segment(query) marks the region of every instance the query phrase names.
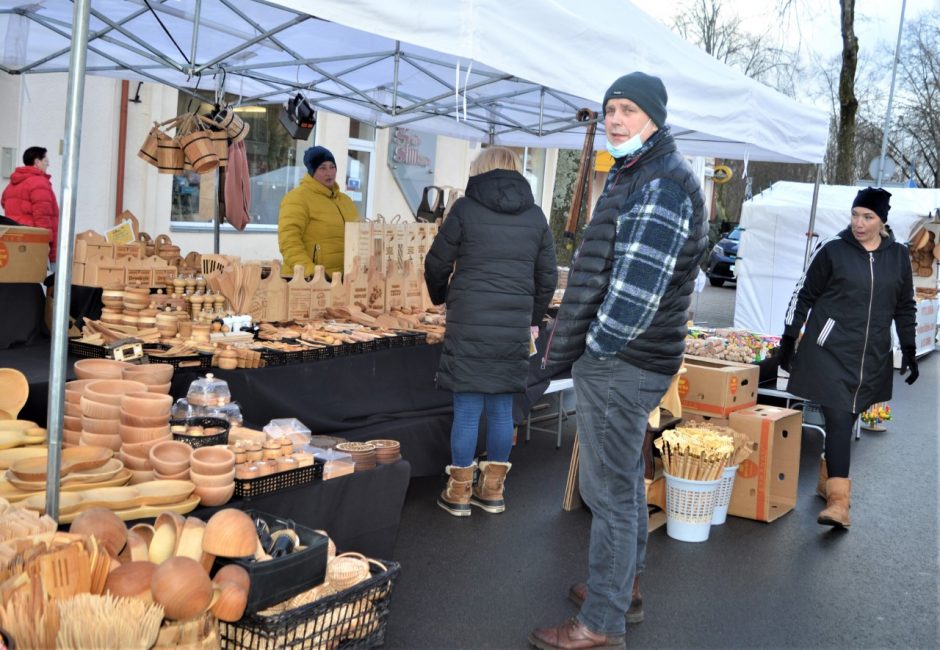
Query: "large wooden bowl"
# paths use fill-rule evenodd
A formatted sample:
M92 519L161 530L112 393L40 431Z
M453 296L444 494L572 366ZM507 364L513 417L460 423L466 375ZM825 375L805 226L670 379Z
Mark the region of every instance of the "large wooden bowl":
M122 379L123 369L131 365L127 363L110 359L82 359L74 363L74 368L76 376L80 379Z
M126 393L147 392L147 385L134 381L119 379L109 379L94 382L86 386L84 395L97 402L120 406L122 398Z

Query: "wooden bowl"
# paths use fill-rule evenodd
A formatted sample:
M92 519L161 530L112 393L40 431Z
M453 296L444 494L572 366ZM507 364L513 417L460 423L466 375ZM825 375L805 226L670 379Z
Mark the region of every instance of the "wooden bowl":
M118 428L119 435L125 444L143 443L160 438L164 438L170 435L169 423L160 426L152 427L136 427L119 423Z
M182 442L174 441L166 441L153 446L149 452L149 457L155 470L163 475L175 474L189 469L191 456L193 451L192 447Z
M122 398L126 393L147 392L147 386L139 382L119 379L108 379L90 383L85 389L84 395L92 399L97 402L107 403L115 406L120 406Z
M82 499L85 504L92 504L106 508L110 510L119 510L131 508L139 505L138 501L140 496L135 487L123 486L110 487L87 489L82 492ZM126 532L124 541L126 542Z
M169 411L166 415L152 416L141 416L129 413L122 410L119 419L121 423L135 427L160 427L169 423Z
M120 459L127 468L134 471L147 471L152 472L153 468L150 462L149 457L145 458L126 454L122 448L120 455Z
M106 550L111 557L116 557L126 544L127 532L125 524L115 513L108 509L100 507L93 507L80 513L70 525L69 532L76 534L93 535Z
M139 523L132 526L129 530L129 532L134 532L149 546L155 533L154 525L143 523Z
M108 418L103 419L86 416L81 416L80 421L82 431L96 434L119 435L119 420Z
M120 450L122 443L120 435L100 434L84 431L81 434L79 444L85 446L103 447L115 451Z
M234 480L226 486L212 487L196 485L193 493L200 497L200 504L204 506L219 506L228 502L234 494L235 487Z
M258 539L254 524L250 516L243 511L231 508L226 508L215 513L208 521L203 541L203 550L217 557L245 557L254 555L258 545Z
M63 428L74 431L82 431L82 418L79 416L72 416L66 413L63 417Z
M159 564L172 556L176 546L177 540L185 522L184 518L178 514L167 510L158 516L153 526L154 532L149 543L149 555L150 561Z
M149 554L148 543L139 533L128 529L126 545L118 559L123 563L122 566L130 562L149 562ZM149 579L147 586L149 598Z
M85 446L62 452L60 471L62 475L72 472L76 472L98 468L105 464L114 455L112 450L95 446ZM47 475L47 459L45 455L19 459L11 464L10 471L15 475L25 481L45 482Z
M190 468L199 474L206 475L211 475L226 474L234 469L235 459L235 454L225 446L219 445L217 446L207 446L194 449L190 461Z
M131 475L131 476L128 482L129 485L135 485L155 480L155 478L153 470L138 470L128 469Z
M199 562L187 557L172 557L158 566L153 575L151 582L151 589L154 601L164 607L165 617L174 620L183 620L192 618L204 612L209 608L214 592L212 582Z
M82 359L74 363L75 375L80 379L116 379L118 380L122 378L123 369L131 365L127 363L110 359Z
M72 417L80 418L82 414L82 410L79 402L70 402L66 401L64 404L64 415Z
M148 386L147 390L152 393L165 394L169 394L171 386L171 382L167 382L162 384L153 384Z
M199 473L193 468L190 469L190 481L198 487L221 487L233 484L236 472L234 466L228 473L222 474L203 474Z
M223 566L217 571L213 578L214 582L220 584L227 581L237 584L247 591L250 586L250 577L246 569L240 565L232 563Z
M142 382L148 384L156 384L165 383L172 380L174 369L173 365L162 363L152 363L143 365L133 365L124 369L123 374L123 378Z
M154 480L190 480L190 471L188 467L182 471L168 474L164 474L154 469Z
M120 413L120 406L96 400L86 395L82 395L80 402L80 415L101 419L111 419L118 420Z
M121 451L125 454L149 461L149 450L155 445L161 442L172 440L172 435L168 435L152 440L136 443L130 443L124 442Z
M117 597L138 598L148 602L152 601L151 588L151 582L158 565L148 561L131 561L123 564L115 570L109 573L105 586L105 593L109 593Z
M59 515L69 514L76 511L79 507L82 501L82 495L74 492L63 492L59 493ZM45 493L31 495L18 504L30 510L35 510L41 513L45 513Z
M151 417L166 416L167 420L169 419L170 410L173 403L173 398L167 395L145 391L137 393L127 393L122 396L120 402L121 411L127 414L145 417Z
M73 445L80 445L81 429L74 430L63 428L63 442Z

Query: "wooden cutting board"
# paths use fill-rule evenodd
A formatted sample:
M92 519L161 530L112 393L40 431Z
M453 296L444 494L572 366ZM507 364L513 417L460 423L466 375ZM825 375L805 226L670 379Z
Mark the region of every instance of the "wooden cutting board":
M368 278L360 269L357 257L354 262L353 271L344 278L344 284L347 294L346 306L353 305L358 305L362 307L367 307L368 303Z
M375 310L381 312L386 310L386 276L381 256L376 255L372 258L367 278L367 284L368 284L366 309Z
M396 261L389 264L386 272L385 309L402 308L405 304L405 276L402 268Z
M287 307L288 315L288 319L297 320L304 320L309 318L312 296L309 285L304 276L304 265L295 265L293 278L287 283L288 295Z
M287 283L281 276L281 264L276 259L272 264L270 275L262 280L259 286L259 291L263 296L263 319L272 322L281 322L287 320L288 308L288 288Z
M345 286L343 273L338 272L334 272L331 278L331 284L330 303L331 307L345 307L348 303L348 294Z
M325 273L325 268L319 264L315 268L314 276L309 283L311 298L310 317L319 317L332 304L331 297L331 292L332 288L330 282L326 280Z

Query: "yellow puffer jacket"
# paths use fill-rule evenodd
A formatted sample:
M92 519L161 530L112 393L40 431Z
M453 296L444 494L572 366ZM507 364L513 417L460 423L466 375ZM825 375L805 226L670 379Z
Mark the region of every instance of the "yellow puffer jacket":
M350 197L339 190L338 184L334 183L332 188L327 188L308 174L304 176L299 185L285 195L280 205L278 228L278 239L280 251L283 258L282 274L287 277L293 276L294 265L304 264L306 277L313 275L315 265L323 265L328 274L343 270L345 223L360 221L356 208Z

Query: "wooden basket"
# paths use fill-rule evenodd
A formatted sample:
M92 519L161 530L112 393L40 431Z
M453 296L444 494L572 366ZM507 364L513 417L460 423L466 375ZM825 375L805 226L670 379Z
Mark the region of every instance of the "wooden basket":
M206 173L219 166L219 160L216 154L208 132L200 128L196 128L179 138L184 156L192 166L193 170L200 174Z
M175 138L166 137L159 139L157 154L157 165L159 173L164 174L179 174L183 172L184 168L184 153L180 146L179 140Z
M216 126L224 130L233 143L244 140L248 133L249 128L239 115L236 114L233 108L229 106L221 109L213 114L212 119Z
M348 552L337 556L328 562L325 581L331 588L337 592L347 589L369 578L371 574L370 564L374 563L384 571L386 568L384 564L366 557L360 553Z
M158 145L160 138L163 134L158 128L154 127L149 132L138 152L138 157L153 166L158 167L158 161L157 157L158 149Z

